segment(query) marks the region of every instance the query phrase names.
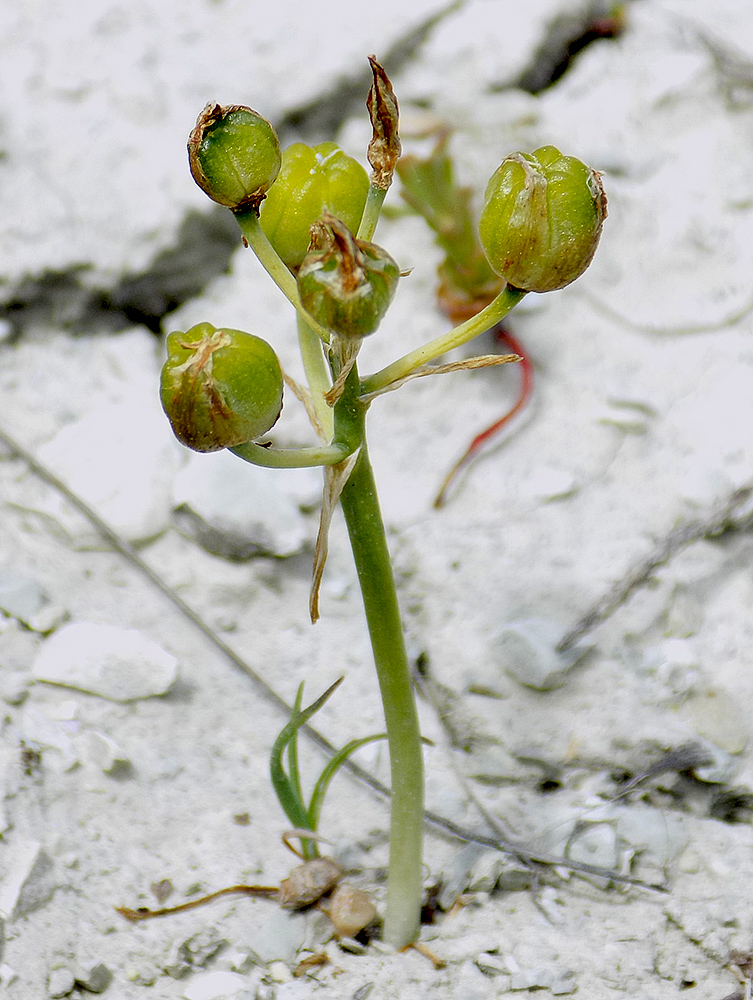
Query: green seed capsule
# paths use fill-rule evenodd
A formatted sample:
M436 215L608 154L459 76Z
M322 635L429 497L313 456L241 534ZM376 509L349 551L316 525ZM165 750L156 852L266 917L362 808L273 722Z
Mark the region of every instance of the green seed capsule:
M277 176L281 165L281 155L279 142L272 126L252 109L242 106L222 106L208 104L199 116L188 142L189 164L194 180L211 199L234 210L251 208L256 210Z
M398 265L386 251L374 244L356 240L345 226L332 216L325 216L324 224L313 228L314 242L321 246L306 256L298 272L298 290L304 309L323 326L344 338L361 338L375 331L380 323L394 296L400 274Z
M590 264L596 249L607 212L607 201L599 174L575 158L562 155L554 146L544 146L529 154L515 153L505 159L489 181L479 224L479 233L484 250L492 268L512 286L528 291L544 292L562 288L580 276Z
M328 211L341 220L354 232L358 229L368 194L369 182L366 171L357 161L343 153L334 142L324 142L312 148L300 143L293 144L284 151L280 172L265 201L260 216L262 228L279 256L291 270L295 270L302 262L308 250L311 226Z
M283 375L274 350L262 339L241 331L215 328L207 323L200 323L187 331L171 333L167 339L168 358L162 370L160 392L162 404L178 440L195 451L212 452L251 441L266 433L276 422L282 409Z

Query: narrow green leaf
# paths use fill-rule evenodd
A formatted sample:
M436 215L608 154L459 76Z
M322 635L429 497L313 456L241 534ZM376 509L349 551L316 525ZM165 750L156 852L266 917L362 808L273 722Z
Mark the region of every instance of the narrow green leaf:
M272 749L270 759L270 776L272 784L281 806L294 828L303 829L311 828L306 808L301 796L300 790L286 773L283 764L283 755L291 740L295 738L299 728L307 722L323 705L345 679L341 677L313 703L305 709L296 713L280 733ZM303 845L305 855L311 851L311 844Z
M323 802L330 783L337 772L351 754L362 747L370 743L387 738L385 733L353 740L347 744L327 762L314 787L308 809L308 820L306 825L313 830L317 828Z

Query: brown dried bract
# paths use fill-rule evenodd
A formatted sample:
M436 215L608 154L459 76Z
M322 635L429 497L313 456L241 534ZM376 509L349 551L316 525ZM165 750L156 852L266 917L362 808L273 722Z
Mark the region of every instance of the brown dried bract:
M373 127L373 136L368 148L368 160L373 169L372 182L376 187L386 191L390 187L394 171L402 149L398 131L399 117L398 103L387 74L374 56L368 56L374 80L367 98L367 107Z
M362 890L345 883L341 883L335 889L330 899L321 904L321 909L326 912L333 924L338 937L345 937L352 938L377 920L377 910L369 894Z
M335 887L342 877L342 870L333 859L326 857L311 859L292 870L289 876L280 883L279 892L279 902L282 907L292 909L302 909L316 902Z

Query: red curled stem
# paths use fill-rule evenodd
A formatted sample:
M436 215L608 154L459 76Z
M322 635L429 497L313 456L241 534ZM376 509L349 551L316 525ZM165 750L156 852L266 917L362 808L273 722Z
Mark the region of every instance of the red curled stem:
M492 332L499 346L507 349L519 356L521 377L518 396L513 406L499 419L474 437L467 449L451 469L443 482L434 502L435 509L443 506L447 499L450 488L457 476L474 458L483 446L506 426L519 413L523 410L529 401L533 391L533 367L530 359L520 342L505 328L503 323L498 323L492 328Z

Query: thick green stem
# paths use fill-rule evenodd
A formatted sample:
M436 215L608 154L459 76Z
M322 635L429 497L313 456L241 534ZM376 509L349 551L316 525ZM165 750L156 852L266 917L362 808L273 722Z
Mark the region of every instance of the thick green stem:
M404 356L378 372L363 379L361 391L365 394L370 394L406 377L420 367L450 351L465 344L501 320L528 293L508 285L502 291L487 307L470 319L430 342Z
M392 790L387 904L384 926L384 940L398 949L414 941L419 929L422 888L422 852L424 785L421 739L394 579L376 488L364 438L356 463L340 497L359 579L383 704L390 756Z

